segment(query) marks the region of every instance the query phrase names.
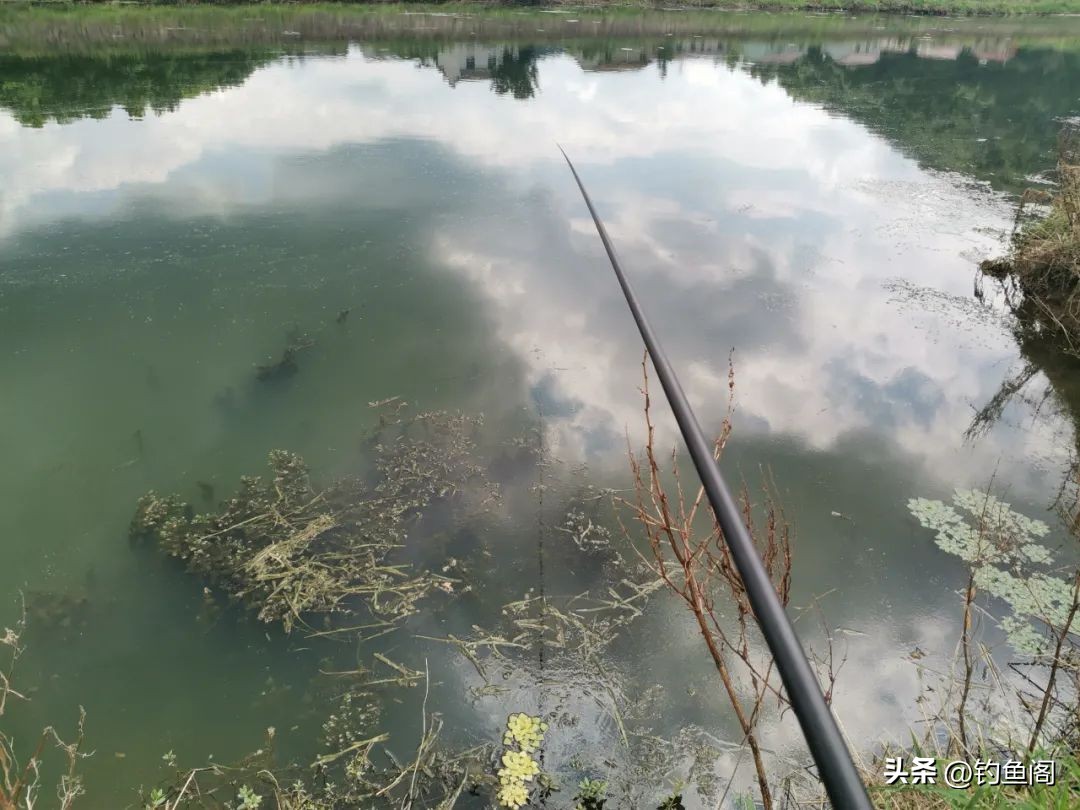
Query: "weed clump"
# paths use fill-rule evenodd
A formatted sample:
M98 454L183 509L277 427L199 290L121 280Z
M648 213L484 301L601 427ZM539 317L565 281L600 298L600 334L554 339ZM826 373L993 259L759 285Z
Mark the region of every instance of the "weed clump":
M384 425L375 445L375 482L347 476L323 488L315 487L303 458L281 449L268 455L269 477L242 477L238 491L215 513L198 513L178 496L148 493L139 500L130 528L132 542L155 541L163 552L184 562L188 568L254 611L263 622L280 622L287 632L306 616L349 612L364 604L376 616L390 622L415 612L417 603L435 587L452 592L454 580L447 575L415 570L394 560L394 553L405 545L411 525L430 504L460 494L470 482L480 482L482 490L492 495L475 457L471 432L479 420L433 411Z
M297 360L299 353L314 346L316 341L306 333L302 333L295 327L288 333L286 345L279 360L266 364L256 365L256 379L261 382L270 382L279 381L290 378L300 370Z

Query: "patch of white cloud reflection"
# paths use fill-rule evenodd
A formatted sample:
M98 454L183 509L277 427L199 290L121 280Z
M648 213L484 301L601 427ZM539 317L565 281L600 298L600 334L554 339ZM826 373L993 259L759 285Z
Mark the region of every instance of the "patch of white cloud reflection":
M32 129L14 126L8 113L0 114L1 234L51 216L41 199L59 192L113 192L112 197L88 196L84 217L105 212L132 188L164 185L183 168L199 178L183 185L187 207L224 214L232 207L287 197L290 189L221 172L198 172L201 160L241 151L266 164L281 154L324 152L338 145L403 138L436 143L485 170L506 172L516 183L545 185L569 228L562 256L515 253L482 229L447 227L432 236L432 255L472 280L493 309L502 340L532 365L532 383L558 368L557 391L582 405L563 424L567 448L604 429L617 435L640 421L630 355L637 352L621 311L589 223L561 167L556 142L565 145L587 178L609 180L594 191L630 269L650 294L664 285L678 293L668 302L650 302L684 368L692 400L703 408L725 391L727 350L737 347L740 410L771 432L796 435L813 448L827 448L848 432L877 428L939 480L970 483L1000 454L1046 455L1050 439L1039 428L960 450L958 441L977 404L991 395L1013 350L1003 328L976 324L971 339L937 328L944 315L899 309L881 287L889 277L966 296L974 270L962 251L993 252L998 242L979 228L989 220L1005 227L1006 205L926 171L858 124L791 99L782 88L708 60L682 59L664 80L653 66L631 73L586 72L568 55L541 60L538 96L523 102L496 95L486 82L460 82L450 91L438 71L405 61L373 58L354 46L345 58L281 62L256 71L243 85L185 100L174 110L131 122L119 108L106 119ZM660 183L667 167L685 164L693 189L633 188L646 174L625 175L620 168L647 160ZM758 334L744 338L700 317L731 318L772 301L799 302L757 315ZM691 298L693 316L680 321L675 300ZM703 328L728 341L722 346L694 338ZM551 259L573 263L574 273L550 272ZM583 267L594 273L589 296L580 287Z

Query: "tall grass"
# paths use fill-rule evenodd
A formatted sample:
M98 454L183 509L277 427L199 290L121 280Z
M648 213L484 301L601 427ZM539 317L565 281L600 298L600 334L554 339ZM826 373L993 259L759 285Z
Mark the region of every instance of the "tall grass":
M1080 125L1073 123L1067 126L1060 137L1056 192L1032 191L1025 193L1018 214L1018 218L1029 201L1046 204L1045 214L1021 229L1014 237L1010 253L1003 259L983 262L982 270L1006 282L1006 291L1017 314L1029 321L1034 328L1052 333L1062 340L1070 353L1080 356Z

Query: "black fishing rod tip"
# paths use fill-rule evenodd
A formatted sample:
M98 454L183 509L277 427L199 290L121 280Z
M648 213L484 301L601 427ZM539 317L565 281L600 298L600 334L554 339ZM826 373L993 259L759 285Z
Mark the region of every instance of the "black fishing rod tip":
M556 145L559 150L575 175L576 177L576 170L568 154L565 150L560 143L556 142Z

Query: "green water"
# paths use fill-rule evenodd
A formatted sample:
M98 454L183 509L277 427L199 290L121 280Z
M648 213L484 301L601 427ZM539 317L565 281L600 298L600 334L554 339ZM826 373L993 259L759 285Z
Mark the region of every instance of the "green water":
M1074 20L993 22L754 15L507 15L463 18L237 10L108 14L5 11L0 18L0 459L0 625L15 620L18 592L69 594L79 605L54 626L31 627L18 673L35 694L5 718L20 740L45 723L71 724L81 703L88 713L87 807L126 807L139 785L156 782L168 749L190 764L233 759L260 745L262 728L276 726L284 753L306 754L322 716L312 688L324 659L355 663L356 651L283 634L230 611L213 623L198 622L203 585L126 537L135 501L145 490L174 491L199 504L207 483L221 499L277 446L301 453L322 477L355 468L375 416L368 403L397 395L419 406L485 413L488 447L522 436L543 446L549 461L508 476L506 512L488 529L485 589L417 618L414 631L494 621L502 604L538 584L536 541L546 535L545 589L553 595L604 581L600 567L577 570L550 530L576 483L626 487L625 432L640 440L640 343L556 143L575 159L706 425L717 426L725 408L729 351L738 377L735 432L724 468L754 480L759 464L771 467L796 530L795 605L822 593L829 623L843 630L848 657L835 705L848 734L858 741L905 733L918 691L910 650L947 655L955 642L959 570L906 515L906 498L986 484L992 475L1015 506L1045 519L1070 455L1078 399L1059 366L1039 375L981 438L964 440L973 415L1026 360L992 289L983 303L972 297L976 261L1000 251L1016 192L1052 166L1057 120L1080 113L1080 26ZM686 615L662 594L611 656L625 693L667 684L650 724L662 736L694 722L721 736L733 726ZM545 704L544 688L526 671L503 697L467 699L476 673L448 648L400 636L382 648L437 677L436 700L463 739L496 741L505 712ZM563 753L618 750L618 730L585 685L558 701L580 721L552 746ZM254 365L277 359L294 327L316 338L291 379L260 383ZM393 721L399 751L415 744L417 706L407 701ZM799 756L791 718L769 730L770 746ZM658 437L668 447L676 438L662 417Z

